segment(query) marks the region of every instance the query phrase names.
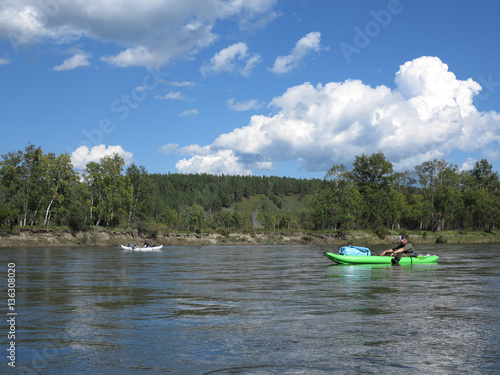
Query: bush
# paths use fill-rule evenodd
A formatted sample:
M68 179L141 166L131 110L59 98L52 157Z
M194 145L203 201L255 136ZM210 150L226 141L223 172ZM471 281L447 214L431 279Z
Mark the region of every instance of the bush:
M388 235L390 235L390 233L387 228L386 228L382 226L380 227L376 227L378 228L374 229L374 233L381 239L386 239L384 238Z
M153 239L156 239L159 232L159 225L155 223L151 222L149 223L145 221L138 221L134 223L132 227L138 231L138 235L142 237Z
M81 208L76 205L72 205L69 210L68 222L67 223L70 228L73 232L77 232L84 231L88 230L89 226L88 222L85 219L85 213Z
M347 237L347 232L343 230L337 230L335 235L334 237L338 239L345 240L347 240L348 236Z
M6 206L0 203L0 234L6 234L11 233L15 225L15 215L14 211L13 211Z
M224 228L218 228L216 232L220 235L225 237L227 238L229 237L231 232L228 229Z
M92 232L93 233L85 233L78 239L77 243L81 245L90 246L97 246L98 242L98 238L97 234Z
M444 244L448 242L448 239L441 235L437 237L435 243L438 244Z

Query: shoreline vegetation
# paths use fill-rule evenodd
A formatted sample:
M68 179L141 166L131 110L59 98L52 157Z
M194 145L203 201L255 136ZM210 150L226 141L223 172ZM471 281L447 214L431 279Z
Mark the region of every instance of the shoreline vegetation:
M204 232L200 233L188 232L175 232L157 233L153 236L142 236L136 229L105 229L98 227L85 231L76 232L68 228L42 228L31 227L20 228L12 233L0 236L0 248L21 247L78 247L82 246L91 247L116 247L130 243L139 245L146 240L152 245L175 246L213 246L236 245L336 245L342 246L349 245L367 245L390 244L395 243L400 231L389 231L383 235L368 231L355 231L342 233L329 231L320 232L306 231L262 231L240 232ZM500 232L462 231L413 232L405 231L411 241L416 244L475 243L500 243Z
M89 162L83 171L74 170L69 154L45 154L40 147L29 145L26 149L4 155L0 161L0 247L17 246L116 246L129 243L140 244L145 240L167 246L253 244L286 244L365 245L394 243L399 234L410 234L414 243L472 243L497 242L500 225L500 176L486 159L476 162L471 170L462 170L443 159L423 162L412 170L397 172L382 152L356 157L350 170L342 164L334 164L323 179L302 179L272 176L148 173L145 167L132 164L125 169L125 160L117 154Z

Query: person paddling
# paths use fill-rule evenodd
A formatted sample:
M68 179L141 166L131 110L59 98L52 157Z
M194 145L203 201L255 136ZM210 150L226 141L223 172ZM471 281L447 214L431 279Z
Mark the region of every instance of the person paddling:
M394 264L398 264L400 259L404 256L406 257L410 257L414 256L414 247L412 243L408 241L407 237L404 235L400 235L398 239L399 245L394 248L386 250L380 254L383 256L392 256L395 258L390 261Z

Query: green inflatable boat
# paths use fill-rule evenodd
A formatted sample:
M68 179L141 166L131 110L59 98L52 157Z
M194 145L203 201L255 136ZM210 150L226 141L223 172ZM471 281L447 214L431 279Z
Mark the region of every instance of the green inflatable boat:
M325 252L324 255L328 258L334 262L341 264L392 264L390 260L394 258L390 256L349 256L336 254ZM432 263L436 262L439 256L435 255L429 256L403 257L399 260L399 264L402 265L418 264L427 263Z

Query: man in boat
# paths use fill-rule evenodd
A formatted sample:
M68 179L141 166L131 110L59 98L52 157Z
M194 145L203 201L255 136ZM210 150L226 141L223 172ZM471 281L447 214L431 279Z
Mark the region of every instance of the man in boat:
M398 241L399 245L394 248L386 250L380 254L383 256L394 256L397 264L402 256L409 257L415 256L414 247L412 243L408 241L407 237L404 235L400 235Z

